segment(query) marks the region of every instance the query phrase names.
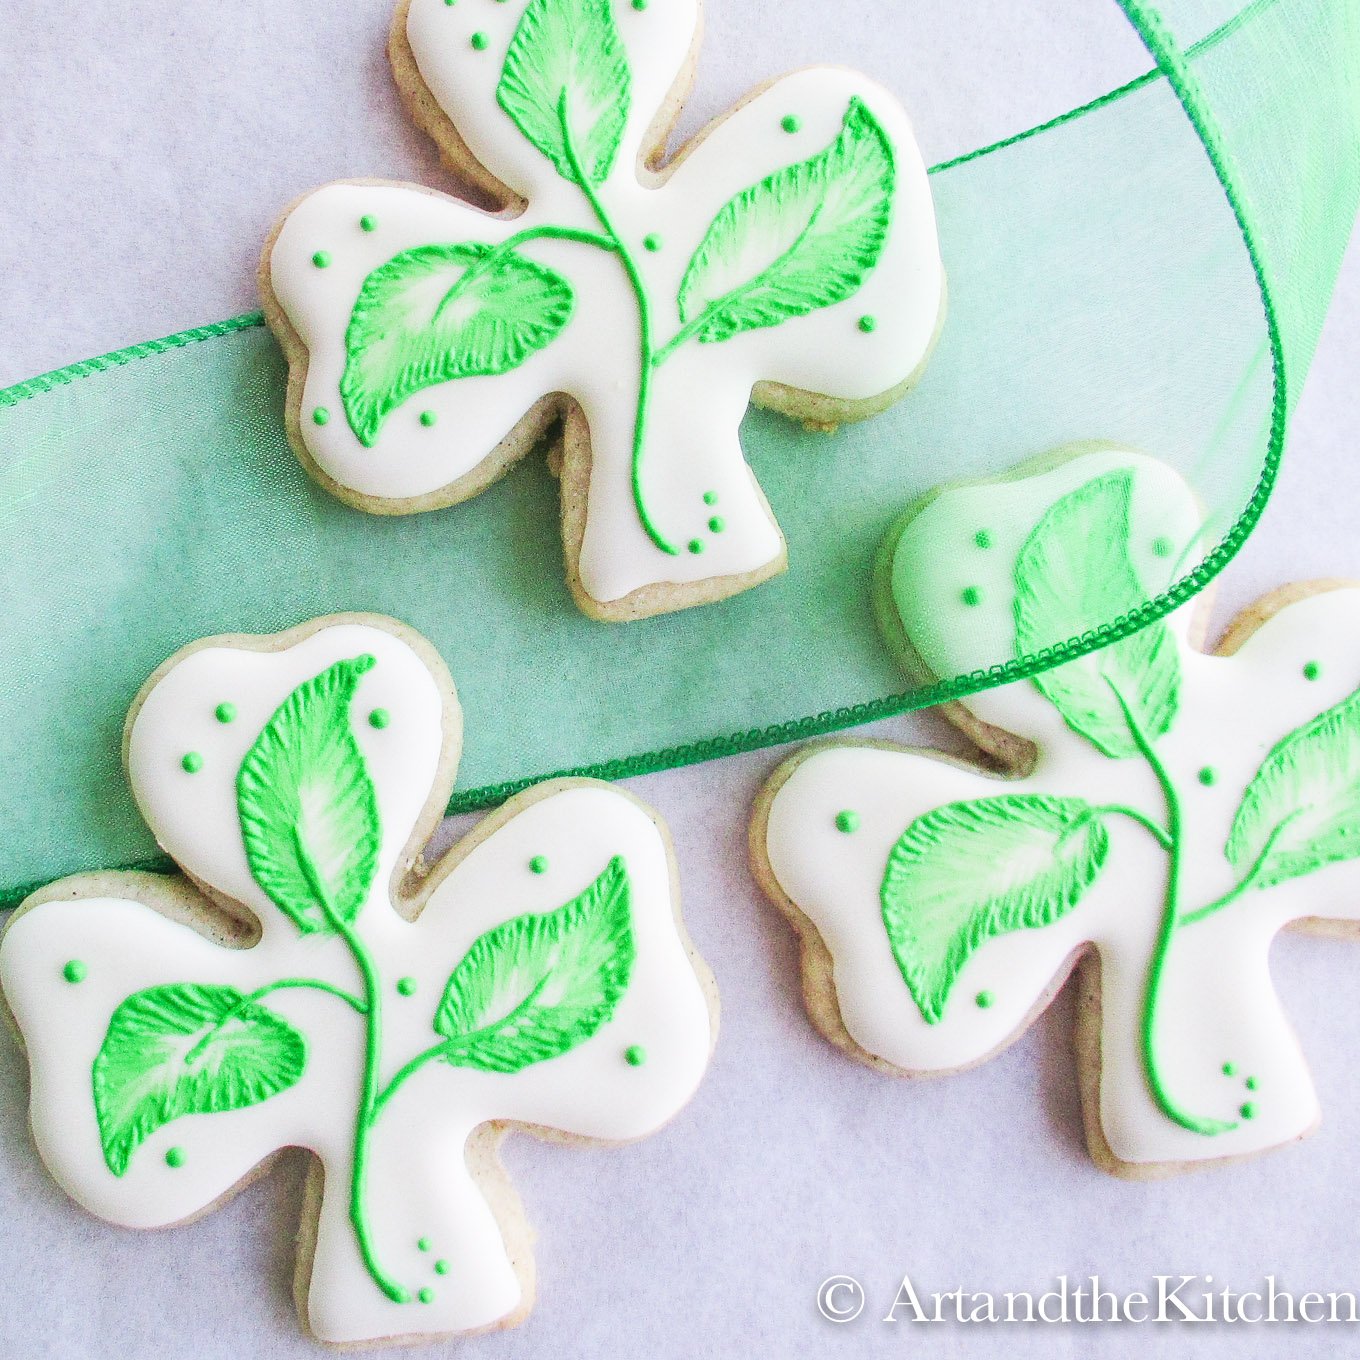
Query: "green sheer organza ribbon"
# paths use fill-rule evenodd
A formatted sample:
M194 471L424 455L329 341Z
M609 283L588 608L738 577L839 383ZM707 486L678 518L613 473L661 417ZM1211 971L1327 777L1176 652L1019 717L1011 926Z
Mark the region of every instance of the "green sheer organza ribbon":
M574 609L563 585L555 483L536 457L470 504L400 520L363 516L315 489L287 450L282 427L284 364L258 316L241 317L68 367L0 393L0 527L3 531L4 684L0 686L0 905L67 871L159 863L119 771L120 730L128 704L150 671L180 645L213 632L274 630L329 611L371 610L394 614L425 633L449 661L468 715L459 809L491 804L533 779L566 770L618 777L826 732L1000 683L1111 641L1189 598L1233 557L1264 509L1360 197L1360 5L1348 0L1118 0L1156 62L1146 76L1042 127L935 168L933 179L952 300L943 341L921 387L889 415L826 438L753 410L743 430L750 460L790 541L790 573L729 602L630 626L593 624ZM1168 593L1062 647L909 692L873 625L870 566L884 531L907 504L944 478L994 475L1056 445L1092 438L1130 444L1168 460L1185 474L1205 505L1207 552Z

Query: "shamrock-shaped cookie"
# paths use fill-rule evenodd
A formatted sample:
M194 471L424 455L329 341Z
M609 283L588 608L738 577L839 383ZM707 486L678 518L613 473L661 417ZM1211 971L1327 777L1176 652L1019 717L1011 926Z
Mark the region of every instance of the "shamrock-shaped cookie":
M266 246L260 274L266 314L291 363L288 429L303 464L333 493L365 510L394 515L446 506L481 493L562 419L562 523L569 585L580 608L599 619L633 619L724 598L778 574L787 565L783 536L742 454L738 430L750 399L825 428L880 412L900 396L924 365L942 317L944 280L926 171L904 112L890 94L846 68L812 68L765 85L663 167L664 146L694 72L701 0L402 0L389 44L397 79L417 122L435 138L453 170L500 204L494 215L421 187L377 182L332 184L296 203Z
M685 1104L703 1074L711 1043L711 979L683 936L669 839L658 819L628 794L592 781L559 781L525 793L489 818L426 875L417 853L444 808L461 744L461 714L444 666L421 639L389 621L352 615L273 637L212 639L181 652L152 677L130 714L125 745L131 786L150 827L186 877L109 872L62 881L39 893L16 914L0 944L0 984L31 1059L33 1136L55 1179L86 1208L120 1225L157 1228L211 1210L284 1147L314 1152L295 1282L301 1315L316 1337L342 1343L453 1333L518 1322L533 1303L531 1237L495 1151L502 1132L516 1124L599 1141L650 1135Z
M1316 585L1279 591L1239 617L1213 656L1195 649L1189 608L1083 658L949 706L949 713L1001 773L883 744L841 743L809 749L778 770L760 799L752 829L752 860L766 888L801 933L806 1001L817 1027L852 1054L884 1070L950 1073L985 1060L1031 1024L1081 960L1078 1055L1088 1142L1099 1165L1124 1175L1145 1176L1258 1152L1306 1135L1320 1113L1305 1063L1269 979L1268 947L1280 928L1305 923L1354 934L1360 908L1360 588ZM1195 499L1170 468L1128 451L1090 449L1056 458L1018 479L949 488L911 514L889 537L879 583L884 620L905 664L920 678L982 671L998 655L1031 656L1128 613L1166 587L1202 535Z

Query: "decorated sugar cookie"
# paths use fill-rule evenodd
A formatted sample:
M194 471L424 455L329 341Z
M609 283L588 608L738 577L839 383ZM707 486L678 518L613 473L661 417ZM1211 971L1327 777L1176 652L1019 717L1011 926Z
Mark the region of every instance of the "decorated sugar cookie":
M1355 933L1360 907L1360 586L1289 587L1242 614L1213 656L1198 651L1189 608L1091 655L947 709L1002 773L882 744L841 743L812 748L781 767L762 794L752 828L752 860L765 887L802 935L805 998L817 1027L852 1054L883 1070L943 1074L982 1062L1028 1027L1080 959L1078 1058L1089 1147L1104 1169L1141 1177L1259 1152L1308 1134L1320 1116L1306 1064L1271 984L1267 954L1277 931L1303 922ZM886 622L905 663L921 679L982 669L1005 648L1026 657L1125 614L1165 588L1199 544L1198 506L1170 468L1128 451L1085 451L1058 457L1018 479L948 488L911 514L888 539L879 583Z
M286 1146L313 1151L295 1283L301 1317L315 1336L336 1344L434 1336L514 1324L529 1312L534 1288L530 1234L495 1149L504 1130L517 1124L589 1140L630 1140L653 1133L687 1102L704 1072L713 1035L711 979L682 932L669 838L657 817L629 795L593 781L554 781L513 800L425 875L417 853L445 805L460 747L460 711L444 666L420 638L390 621L356 616L317 623L273 638L220 638L188 648L153 676L130 714L125 752L133 791L146 820L186 877L111 872L57 882L19 909L0 944L0 983L31 1060L33 1136L54 1178L85 1208L122 1226L159 1228L211 1211Z
M290 359L289 430L294 447L311 473L336 495L363 509L391 515L443 507L483 492L562 417L562 521L569 586L580 608L599 619L633 619L724 598L783 571L784 537L743 457L738 430L750 399L824 428L878 413L901 396L923 367L942 318L944 282L927 174L906 116L888 92L845 68L810 68L762 87L662 168L665 145L694 72L701 0L402 0L389 44L398 83L417 122L435 138L452 169L501 206L495 215L417 186L372 182L332 184L296 203L266 246L260 274L266 315Z

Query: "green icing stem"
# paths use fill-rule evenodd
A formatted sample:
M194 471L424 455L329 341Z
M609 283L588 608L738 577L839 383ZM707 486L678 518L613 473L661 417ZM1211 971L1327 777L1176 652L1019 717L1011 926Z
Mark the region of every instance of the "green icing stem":
M571 131L567 114L567 90L564 86L558 105L558 116L563 138L563 147L574 176L606 234L612 250L619 256L637 301L640 333L639 389L634 429L631 476L633 497L640 523L656 547L667 555L678 556L680 551L664 537L653 521L645 499L642 483L642 464L651 395L652 371L658 360L653 351L652 320L650 300L636 262L612 222L581 162Z
M361 1015L368 1009L363 1001L342 989L320 979L304 978L288 978L263 986L244 996L227 1011L221 1017L198 1041L185 1055L183 1062L191 1066L221 1029L250 1007L273 992L292 989L308 989L330 994L344 1001Z
M1307 809L1297 809L1282 820L1267 838L1257 859L1242 880L1226 894L1205 906L1180 916L1179 925L1190 925L1202 920L1231 905L1256 886L1257 881L1267 864L1270 855L1278 839L1294 820Z
M364 985L366 1033L365 1060L360 1099L356 1115L349 1216L363 1261L374 1281L393 1302L404 1303L410 1301L410 1292L387 1275L377 1260L366 1208L366 1177L370 1137L377 1115L382 1033L382 990L375 963L359 935L338 912L306 845L295 826L294 835L298 863L329 925L345 942L359 970Z
M460 1037L455 1044L443 1038L409 1060L375 1096L371 1118L374 1122L398 1091L414 1074L432 1061L442 1060L454 1066L460 1066L460 1057L485 1037L513 1024L536 1004L540 994L551 979L551 973L545 973L536 985L512 1011L492 1023Z
M1235 1123L1197 1117L1183 1110L1169 1092L1160 1071L1156 1038L1158 1009L1168 953L1176 931L1182 923L1179 913L1182 859L1182 814L1179 795L1173 780L1117 687L1107 678L1135 744L1153 772L1163 792L1167 813L1166 846L1169 862L1162 915L1145 986L1141 1031L1141 1044L1147 1083L1156 1105L1166 1117L1190 1131L1209 1136L1229 1131L1237 1127Z

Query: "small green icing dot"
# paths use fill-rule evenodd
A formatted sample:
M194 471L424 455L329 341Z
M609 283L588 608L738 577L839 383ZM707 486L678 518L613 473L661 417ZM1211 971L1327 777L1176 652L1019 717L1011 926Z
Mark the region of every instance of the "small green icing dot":
M1305 679L1309 681L1315 681L1320 677L1321 671L1320 665L1314 661L1310 661L1304 665L1302 673Z
M432 428L437 422L437 414L432 410L425 410L420 415L419 419L422 426L426 428Z
M1241 1105L1239 1112L1241 1116L1244 1120L1250 1120L1254 1118L1256 1114L1256 1107L1254 1103L1247 1102Z
M421 1237L417 1243L418 1250L422 1252L428 1252L431 1248L431 1240L427 1237Z
M790 114L783 117L781 121L781 126L784 131L789 134L795 134L801 130L801 120L795 115Z
M473 49L477 51L483 51L488 47L489 41L487 35L482 32L477 32L472 35L470 42Z
M858 813L852 810L846 809L838 813L835 819L835 827L844 834L850 834L856 831L860 825L860 818Z
M429 1304L433 1302L435 1296L433 1290L426 1286L419 1291L417 1297L422 1304Z
M530 859L528 866L531 872L539 876L548 870L548 861L546 857L542 855L536 855Z
M218 723L228 724L235 720L238 711L233 703L224 701L218 704L214 712Z
M993 544L993 540L990 532L984 529L980 529L975 533L974 540L976 546L980 549L986 550L991 548Z
M1232 1077L1236 1071L1235 1065L1231 1062L1225 1062L1222 1066L1222 1071L1225 1076Z
M448 7L453 7L457 0L444 0L445 5Z
M719 516L712 516L708 522L709 531L715 534L723 532L725 528L725 522L723 518Z
M1152 544L1152 551L1154 555L1160 558L1165 558L1170 556L1173 550L1173 546L1170 540L1164 537L1157 537Z
M378 730L384 729L389 725L391 720L389 711L383 708L376 708L369 714L368 721L371 727Z
M989 1009L993 1004L995 999L992 992L984 990L978 993L975 998L975 1004L980 1009Z
M1215 784L1217 776L1215 771L1210 767L1204 767L1198 773L1198 780L1202 786L1209 787Z
M330 413L329 409L323 406L319 406L314 409L312 416L313 422L318 426L324 426L330 421Z
M182 756L181 765L184 771L191 774L196 773L202 769L204 761L200 753L191 751Z
M709 506L713 506L717 504L718 500L718 496L716 492L712 491L704 492L703 499L704 503Z
M1246 1089L1250 1091L1255 1091L1258 1087L1258 1082L1256 1077L1253 1076L1246 1078L1244 1085Z
M971 586L966 588L962 592L961 597L964 604L969 607L975 607L981 604L982 594L979 588Z
M332 261L332 257L329 252L322 250L318 250L312 257L312 262L314 266L320 269L324 269L330 265Z
M703 553L705 546L701 539L692 539L688 544L688 549L691 554L698 555Z
M876 318L870 315L866 315L859 318L858 327L860 331L866 334L873 333L876 329L878 324Z
M396 985L396 989L399 994L404 997L409 997L415 994L417 987L416 979L407 976L399 979Z
M624 1057L627 1064L633 1067L638 1067L646 1063L647 1056L646 1051L641 1045L632 1045L625 1050Z
M439 1275L446 1275L451 1271L450 1263L446 1260L441 1258L435 1261L434 1266L435 1273Z
M648 0L632 0L632 6L635 10L640 12L645 11L648 5Z
M87 975L87 965L82 961L73 959L67 962L62 970L63 976L68 983L78 984L84 980Z
M657 234L653 233L647 235L644 239L643 244L646 250L653 253L660 251L663 243L662 238Z
M376 230L378 224L376 217L365 213L360 219L359 224L362 231L370 233Z
M173 1169L180 1169L184 1164L186 1159L184 1151L179 1146L169 1148L165 1154L165 1161L168 1166Z

